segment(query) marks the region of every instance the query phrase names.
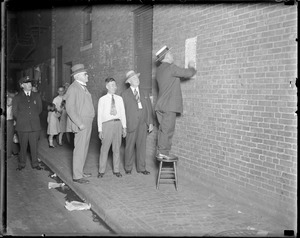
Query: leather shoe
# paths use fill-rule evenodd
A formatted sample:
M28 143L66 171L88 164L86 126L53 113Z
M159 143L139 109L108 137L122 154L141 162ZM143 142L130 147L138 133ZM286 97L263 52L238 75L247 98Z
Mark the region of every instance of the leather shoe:
M170 159L172 158L168 155L163 154L159 153L155 156L161 159L164 159L162 158L166 159Z
M101 178L100 177L102 178L104 175L104 173L98 173L97 178Z
M78 179L73 179L73 181L79 183L84 184L88 184L89 182L89 180L82 178Z
M141 171L137 173L141 173L145 175L149 175L151 173L149 171L145 170L146 171Z
M33 167L33 169L40 170L42 170L42 166L41 168L38 164L38 166Z
M86 178L91 177L93 175L90 173L83 173L83 177Z
M17 166L19 167L15 170L20 171L26 167L24 166Z
M131 171L126 171L125 169L125 174L131 174Z
M49 145L49 148L55 148L55 146L51 145Z
M122 177L122 174L119 172L115 173L113 173L114 175L118 177Z

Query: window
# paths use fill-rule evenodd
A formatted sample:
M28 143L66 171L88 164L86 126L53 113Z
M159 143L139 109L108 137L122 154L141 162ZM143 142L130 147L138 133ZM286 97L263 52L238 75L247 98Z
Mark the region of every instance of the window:
M84 18L83 25L83 45L87 45L91 43L92 41L92 7L86 7L83 11Z

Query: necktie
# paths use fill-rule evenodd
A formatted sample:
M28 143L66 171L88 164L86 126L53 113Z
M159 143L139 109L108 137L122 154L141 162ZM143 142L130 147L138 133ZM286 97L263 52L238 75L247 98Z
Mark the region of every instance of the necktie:
M138 103L140 103L140 97L138 93L137 89L135 89L134 92L135 97Z
M138 108L141 109L142 109L142 104L141 103L139 94L136 88L135 87L134 94L134 95L138 104Z
M115 104L114 95L112 95L111 105L111 109L110 114L115 116L117 113L116 107Z

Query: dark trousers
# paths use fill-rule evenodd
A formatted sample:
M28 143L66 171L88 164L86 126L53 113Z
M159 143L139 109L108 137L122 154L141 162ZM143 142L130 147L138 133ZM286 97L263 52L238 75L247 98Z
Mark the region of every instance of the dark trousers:
M158 152L163 154L168 155L171 149L172 144L172 140L174 133L175 129L176 117L176 113L174 112L166 112L156 111L156 113L159 124L158 136L157 147Z
M125 157L125 170L127 171L131 171L133 167L133 164L136 157L136 168L138 172L142 171L141 172L146 170L146 149L147 129L147 125L142 117L140 117L140 120L138 125L135 131L131 132L128 132L126 136Z
M18 145L13 142L14 131L14 124L13 126L14 120L7 120L7 150L7 157L11 156L13 152L13 154L17 154L19 151Z
M18 131L18 135L19 139L20 147L19 166L21 167L25 167L26 165L27 154L28 144L28 142L30 147L31 161L32 167L36 167L38 165L37 154L38 140L40 135L40 131L34 131L28 132Z

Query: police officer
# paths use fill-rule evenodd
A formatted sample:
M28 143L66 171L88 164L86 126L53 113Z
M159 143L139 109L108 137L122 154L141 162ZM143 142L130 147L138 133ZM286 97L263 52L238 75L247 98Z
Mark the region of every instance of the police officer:
M38 162L37 155L38 140L40 133L41 127L40 118L39 116L42 111L42 101L39 93L32 91L32 80L27 76L20 79L19 83L21 90L14 98L12 107L13 115L16 121L16 130L18 134L20 146L20 153L18 166L17 170L21 170L25 168L26 164L28 143L30 147L32 169L42 170Z

